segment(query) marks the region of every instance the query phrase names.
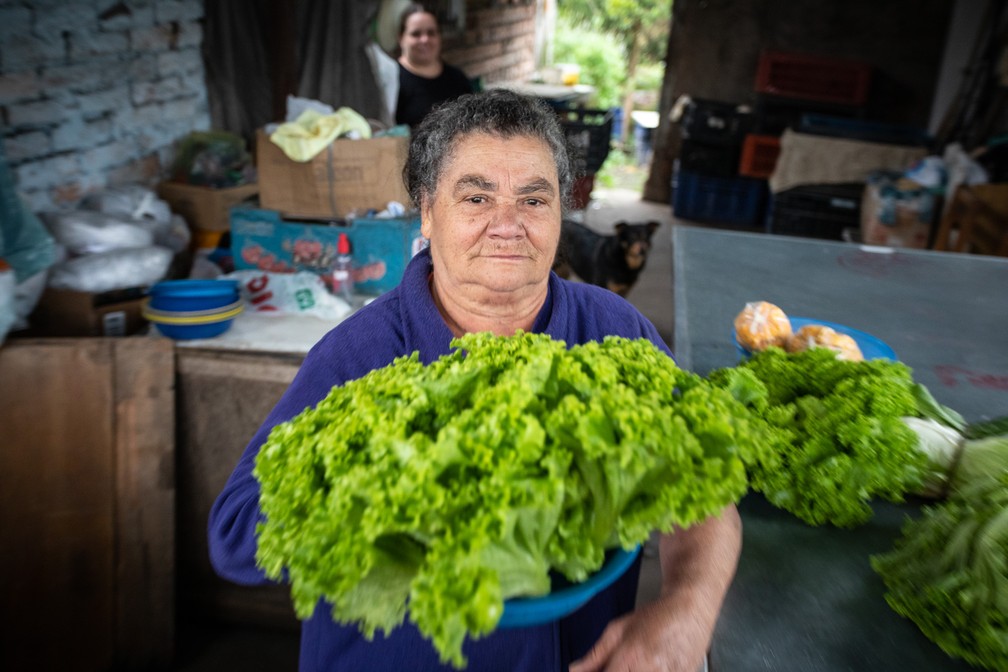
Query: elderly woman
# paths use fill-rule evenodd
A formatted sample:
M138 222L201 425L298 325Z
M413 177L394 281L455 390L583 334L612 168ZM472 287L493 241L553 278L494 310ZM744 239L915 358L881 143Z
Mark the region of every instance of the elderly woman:
M402 283L338 325L311 350L296 378L252 440L212 510L209 528L210 552L214 567L224 578L247 584L266 581L255 563L259 488L252 474L255 457L271 428L319 402L332 388L415 351L426 364L449 352L452 337L481 330L507 336L518 330L543 333L572 345L615 335L648 339L669 353L654 326L624 299L600 287L562 280L550 271L558 245L563 204L570 191L572 177L562 131L553 113L540 102L504 91L464 96L430 114L412 138L404 174L409 192L421 212L422 230L431 245L408 264ZM560 621L534 627L498 630L463 647L471 670L508 672L553 670L664 671L694 672L703 660L724 595L734 573L740 546L740 522L733 506L719 516L660 538L662 590L657 600L634 611L639 564L578 611ZM369 643L353 627L334 623L325 607L303 624L300 670L445 670L434 649L409 622Z

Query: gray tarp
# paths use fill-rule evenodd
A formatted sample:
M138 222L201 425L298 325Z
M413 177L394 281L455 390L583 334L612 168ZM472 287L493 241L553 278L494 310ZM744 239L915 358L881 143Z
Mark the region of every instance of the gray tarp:
M277 0L206 0L203 51L212 126L238 134L251 141L257 129L268 123L283 120L286 96L290 94L318 100L334 107L349 106L366 118L382 118L382 98L367 52L371 25L379 5L368 0L300 0L296 2L281 2Z

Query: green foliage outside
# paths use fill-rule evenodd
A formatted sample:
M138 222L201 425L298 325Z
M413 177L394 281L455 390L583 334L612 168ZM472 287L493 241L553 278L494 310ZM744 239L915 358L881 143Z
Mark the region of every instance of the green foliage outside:
M580 83L594 86L597 92L595 105L600 108L607 109L619 106L621 102L621 89L626 77L626 61L622 47L609 36L587 26L575 25L563 16L558 16L554 39L554 63L576 63L580 68Z
M554 63L577 63L581 70L581 81L596 87L597 95L595 105L600 108L621 108L623 119L629 120L633 109L656 110L664 77L664 62L672 0L559 0L557 24L554 36ZM596 177L596 184L606 188L625 188L640 191L647 178L647 167L636 166L632 122L628 121L623 124L620 142L616 143Z

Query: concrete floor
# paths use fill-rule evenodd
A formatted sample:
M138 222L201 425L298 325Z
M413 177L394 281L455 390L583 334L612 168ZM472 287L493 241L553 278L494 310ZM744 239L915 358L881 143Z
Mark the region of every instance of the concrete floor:
M661 224L653 236L651 253L637 283L626 298L653 322L664 339L671 347L674 325L672 279L671 233L673 221L670 205L643 201L639 192L617 189L595 189L593 199L585 210L574 214L588 225L601 232L611 231L613 224L621 220L633 222L655 220ZM278 672L297 670L299 638L296 632L185 621L185 614L180 614L175 672L216 672L220 670L240 669L244 672ZM652 542L645 545L637 603L649 602L657 595L660 579L656 547Z

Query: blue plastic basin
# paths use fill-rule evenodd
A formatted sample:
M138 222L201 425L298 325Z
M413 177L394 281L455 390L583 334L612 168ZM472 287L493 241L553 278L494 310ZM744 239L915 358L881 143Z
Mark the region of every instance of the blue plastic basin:
M227 331L232 326L233 318L231 318L218 322L199 324L185 325L158 323L154 323L157 329L165 336L177 340L205 339L215 337Z
M151 308L163 311L197 311L214 309L234 303L240 297L237 280L170 280L154 284L149 291Z

